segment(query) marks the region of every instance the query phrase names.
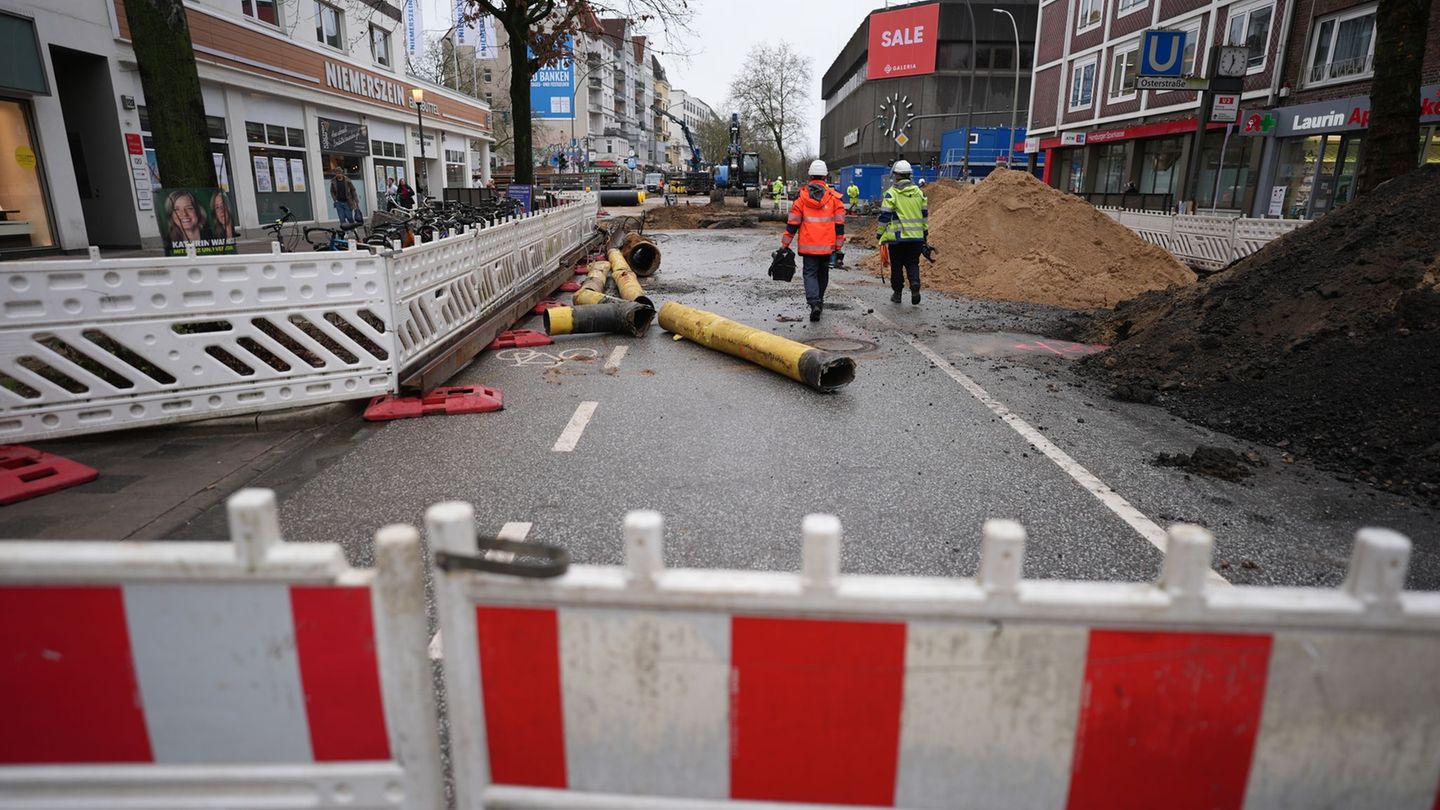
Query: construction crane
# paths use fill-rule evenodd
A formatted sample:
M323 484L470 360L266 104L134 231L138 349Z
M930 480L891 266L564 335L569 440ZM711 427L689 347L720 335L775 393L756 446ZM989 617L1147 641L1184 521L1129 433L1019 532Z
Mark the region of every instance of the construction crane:
M688 168L685 177L686 194L701 194L708 193L713 186L713 179L708 172L703 171L703 157L701 149L697 144L687 123L667 110L661 108L656 104L652 104L651 109L657 113L666 117L678 124L690 150L691 156L687 162Z

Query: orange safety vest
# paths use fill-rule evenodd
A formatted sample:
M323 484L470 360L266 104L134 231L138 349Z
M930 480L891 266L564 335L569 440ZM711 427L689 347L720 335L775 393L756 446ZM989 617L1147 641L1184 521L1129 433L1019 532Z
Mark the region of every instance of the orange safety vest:
M840 194L820 180L811 180L801 191L798 199L792 204L787 222L787 232L781 242L788 248L793 235L797 239L796 252L805 255L827 255L843 249L845 208Z

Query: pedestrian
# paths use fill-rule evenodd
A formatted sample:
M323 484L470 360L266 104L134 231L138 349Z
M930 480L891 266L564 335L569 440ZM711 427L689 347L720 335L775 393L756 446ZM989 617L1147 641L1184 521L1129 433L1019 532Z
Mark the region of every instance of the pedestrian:
M893 185L885 191L878 220L881 229L877 235L877 241L888 248L891 271L892 303L900 303L906 275L910 283L912 304L920 303L920 284L919 261L928 238L928 204L922 190L911 182L912 167L906 160L899 160L892 166L892 173L895 178Z
M408 209L413 207L415 198L414 191L404 178L400 178L398 182L397 196L400 206Z
M860 189L853 180L846 189L846 193L849 199L849 204L852 209L858 204L860 193Z
M817 159L811 163L808 171L809 179L790 209L785 233L782 239L782 247L788 248L798 234L797 251L802 257L806 300L810 310L810 321L819 321L823 308L823 299L828 283L831 255L844 248L845 212L841 196L827 184L828 169L824 161Z
M781 177L777 176L773 179L771 186L772 197L777 210L780 208L785 195L785 185Z
M345 176L342 170L337 167L334 171L329 189L331 198L339 220L342 225L352 222L352 213L351 200L355 198L356 194L353 184Z
M363 224L363 212L359 200L358 189L353 183L349 183L349 197L348 201L351 209L351 222L355 224Z

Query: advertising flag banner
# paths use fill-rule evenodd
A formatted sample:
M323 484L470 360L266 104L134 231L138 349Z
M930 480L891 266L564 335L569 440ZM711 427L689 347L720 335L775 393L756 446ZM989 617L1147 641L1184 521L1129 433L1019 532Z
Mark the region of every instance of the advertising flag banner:
M493 60L499 58L494 16L486 15L476 21L476 58L486 60Z
M873 80L930 74L935 71L937 47L939 38L939 3L872 14L869 19L867 80Z
M407 52L412 59L417 58L423 46L423 15L421 7L422 0L405 0L403 12L403 20L405 36L405 47Z

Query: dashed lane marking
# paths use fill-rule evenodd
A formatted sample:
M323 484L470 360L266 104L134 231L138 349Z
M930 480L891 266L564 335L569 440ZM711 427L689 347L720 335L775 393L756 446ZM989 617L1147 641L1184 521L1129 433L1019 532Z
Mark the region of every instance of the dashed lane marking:
M618 369L621 362L628 351L629 347L626 345L621 345L614 348L604 364L603 370L608 372Z
M574 414L551 450L555 452L570 452L574 450L598 406L598 402L586 401L579 404Z
M533 522L506 522L497 535L501 539L522 542L526 539L533 526ZM430 641L428 647L428 655L431 660L439 660L443 658L443 644L441 631L437 630ZM514 557L513 552L502 551L493 549L485 552L485 557L501 562L512 562Z
M1168 548L1165 530L1021 418L992 396L976 382L927 345L881 314L873 312L869 314L895 332L909 345L933 363L1026 440L1031 446L1044 455L1140 535L1163 553ZM1230 584L1222 576L1212 570L1208 575L1213 584Z

